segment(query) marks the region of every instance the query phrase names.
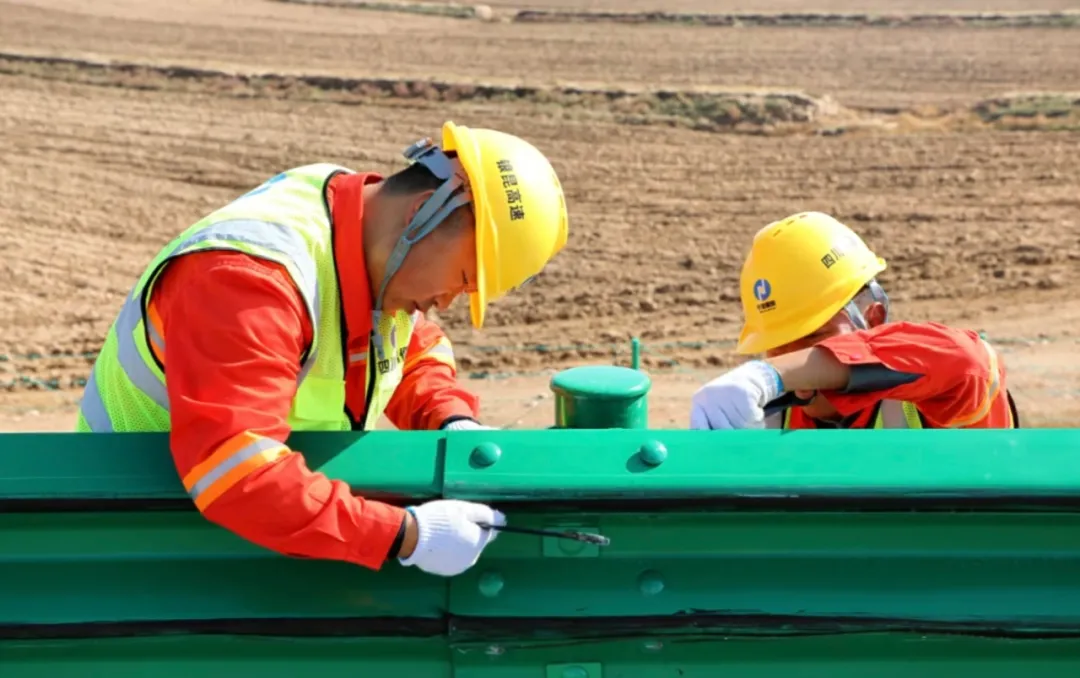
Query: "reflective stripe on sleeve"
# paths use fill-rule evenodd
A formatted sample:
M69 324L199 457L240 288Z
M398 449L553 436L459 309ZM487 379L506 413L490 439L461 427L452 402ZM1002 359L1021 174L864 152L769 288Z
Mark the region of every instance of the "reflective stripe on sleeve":
M947 424L947 428L960 428L972 425L986 417L989 413L993 403L999 393L1000 387L1000 376L997 353L989 344L980 338L981 343L988 356L987 364L990 374L990 378L983 393L977 408L966 416L958 417Z
M436 343L416 355L411 357L406 363L403 369L407 371L411 369L418 364L427 361L432 361L445 364L456 370L456 363L451 345L449 341L446 337L441 337Z
M222 445L208 458L193 468L183 479L183 484L199 510L202 511L231 487L255 470L279 459L289 453L287 446L276 440L246 432L235 436Z

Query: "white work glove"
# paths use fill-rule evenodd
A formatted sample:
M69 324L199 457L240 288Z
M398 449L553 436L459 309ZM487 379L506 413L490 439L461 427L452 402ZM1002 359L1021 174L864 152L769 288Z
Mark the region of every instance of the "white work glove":
M458 419L444 426L444 430L454 431L475 430L496 430L496 428L490 426L482 425L470 419Z
M502 513L482 504L457 500L434 500L415 507L410 507L417 524L419 537L414 552L407 558L398 560L404 566L415 566L427 573L444 576L454 576L460 574L475 564L486 545L496 538L498 532L493 529L481 529L476 523L483 522L495 525L506 525L506 519Z
M764 406L784 392L781 377L774 367L764 361L754 360L743 364L704 385L693 395L690 422L690 429L737 429L764 428Z

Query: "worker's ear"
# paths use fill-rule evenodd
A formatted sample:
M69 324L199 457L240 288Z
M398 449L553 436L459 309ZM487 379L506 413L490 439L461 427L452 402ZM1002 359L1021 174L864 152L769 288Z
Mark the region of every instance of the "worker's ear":
M887 316L887 312L885 306L880 302L874 302L864 311L864 316L869 326L873 328L885 323Z
M449 249L470 248L475 252L474 227L474 221L471 203L457 208L436 228L432 235L434 240L438 242L440 246Z
M412 222L412 220L428 200L434 194L435 190L431 189L416 193L412 196L407 204L408 206L404 227L407 228Z

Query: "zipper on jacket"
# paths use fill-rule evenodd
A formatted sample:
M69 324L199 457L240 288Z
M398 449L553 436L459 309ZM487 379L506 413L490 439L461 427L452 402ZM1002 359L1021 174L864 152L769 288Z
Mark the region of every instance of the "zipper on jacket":
M360 428L363 429L369 413L375 384L374 363L375 359L374 352L374 335L370 333L369 340L367 366L366 372L367 380L367 385L363 415L360 421Z

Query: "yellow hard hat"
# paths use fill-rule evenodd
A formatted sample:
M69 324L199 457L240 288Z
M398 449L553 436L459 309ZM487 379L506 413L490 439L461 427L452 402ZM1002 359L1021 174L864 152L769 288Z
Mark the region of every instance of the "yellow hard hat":
M761 353L805 337L819 329L850 302L860 289L886 268L886 262L874 254L857 234L831 216L818 212L802 212L765 226L756 234L741 273L740 289L744 320L736 351L741 354Z
M477 262L477 291L470 295L470 309L473 326L482 328L487 303L497 299L534 278L566 244L568 235L568 217L563 190L553 167L541 152L529 143L515 136L490 129L473 129L447 121L443 127L443 150L455 152L468 178L476 224Z

